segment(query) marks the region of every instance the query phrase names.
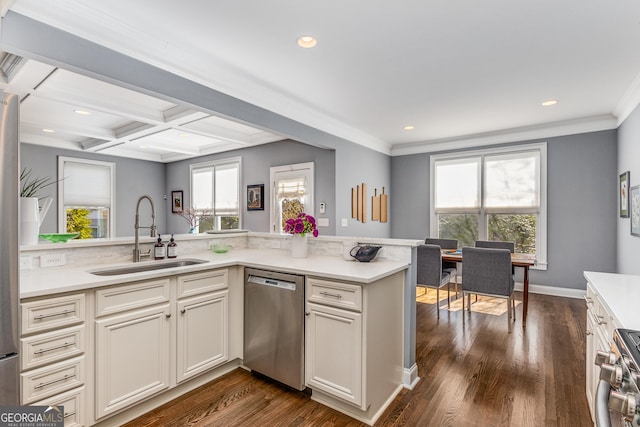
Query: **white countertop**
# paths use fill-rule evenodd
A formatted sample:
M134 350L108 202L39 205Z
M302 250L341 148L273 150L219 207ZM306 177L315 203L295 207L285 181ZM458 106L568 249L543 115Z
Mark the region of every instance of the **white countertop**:
M585 271L584 276L602 298L602 302L606 305L608 309L617 319L622 327L627 329L640 330L640 276L597 272Z
M209 261L201 264L113 276L97 276L89 271L137 265L133 263L119 264L104 264L71 268L63 266L20 271L20 299L88 289L166 276L226 267L235 265L300 274L310 275L365 284L374 282L382 278L406 269L409 263L402 261L394 261L378 258L368 264L355 261L345 261L342 257L312 255L306 258L292 258L289 251L273 249L233 249L225 254L217 254L210 252L195 253L178 257L177 260L195 258ZM141 263L159 263L164 262L150 260Z

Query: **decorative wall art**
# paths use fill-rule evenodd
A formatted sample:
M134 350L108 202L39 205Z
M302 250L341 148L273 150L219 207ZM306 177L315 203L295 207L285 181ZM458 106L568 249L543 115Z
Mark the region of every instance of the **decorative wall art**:
M630 199L629 204L630 204L631 230L631 235L640 236L640 186L635 186L630 188Z
M619 198L620 202L619 207L620 217L625 218L629 218L629 192L630 172L628 171L621 174L619 178Z
M367 193L367 186L365 182L351 189L352 217L358 221L365 223L367 219L367 202L368 198ZM374 221L387 222L388 218L388 196L385 192L385 188L383 187L380 195L376 187L374 190L374 194L371 198L371 220Z
M183 211L183 191L179 190L181 191L171 191L172 209L172 213L182 213Z
M258 184L254 185L247 185L247 210L249 211L264 210L264 184Z

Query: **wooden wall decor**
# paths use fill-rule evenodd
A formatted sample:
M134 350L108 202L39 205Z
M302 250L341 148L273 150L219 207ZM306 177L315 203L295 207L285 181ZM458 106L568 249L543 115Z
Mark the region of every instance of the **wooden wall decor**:
M367 183L363 183L351 189L351 200L352 218L365 223L367 219L367 202L368 198L367 193ZM374 194L371 198L371 220L386 223L388 220L388 194L385 194L385 187L383 187L380 195L376 187L374 190Z

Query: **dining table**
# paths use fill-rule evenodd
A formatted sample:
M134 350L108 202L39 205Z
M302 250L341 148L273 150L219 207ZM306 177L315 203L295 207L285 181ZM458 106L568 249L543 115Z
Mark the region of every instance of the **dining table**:
M529 280L529 268L537 263L534 255L521 253L512 253L511 256L512 265L515 267L523 268L523 310L522 319L523 328L526 327L526 323L528 306ZM442 261L463 263L462 251L458 250L455 251L451 250L442 250Z

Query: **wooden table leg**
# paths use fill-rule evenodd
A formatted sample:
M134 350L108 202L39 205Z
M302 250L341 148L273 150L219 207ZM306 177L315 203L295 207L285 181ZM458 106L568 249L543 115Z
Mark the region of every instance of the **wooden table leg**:
M523 318L522 322L525 329L526 323L528 306L529 280L529 267L524 265L523 286L523 312L522 316Z

